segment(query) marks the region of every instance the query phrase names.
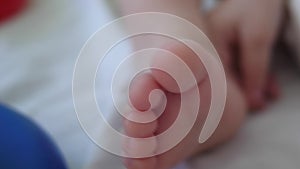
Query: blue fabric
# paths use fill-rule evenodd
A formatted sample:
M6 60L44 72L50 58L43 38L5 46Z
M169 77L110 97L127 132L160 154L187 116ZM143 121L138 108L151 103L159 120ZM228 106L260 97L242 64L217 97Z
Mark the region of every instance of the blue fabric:
M28 119L12 110L0 105L0 169L66 169L64 162L57 148L46 134L38 126Z

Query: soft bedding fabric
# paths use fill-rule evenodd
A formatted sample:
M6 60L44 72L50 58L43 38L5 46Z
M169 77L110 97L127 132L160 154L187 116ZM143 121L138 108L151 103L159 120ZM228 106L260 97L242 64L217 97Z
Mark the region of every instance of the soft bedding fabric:
M95 148L93 143L86 136L78 123L74 109L72 98L72 79L75 62L80 50L88 38L101 26L112 19L106 7L104 1L90 0L30 0L28 8L19 15L0 25L0 102L4 104L8 104L36 122L48 132L62 151L70 169L82 169L87 162L91 149Z

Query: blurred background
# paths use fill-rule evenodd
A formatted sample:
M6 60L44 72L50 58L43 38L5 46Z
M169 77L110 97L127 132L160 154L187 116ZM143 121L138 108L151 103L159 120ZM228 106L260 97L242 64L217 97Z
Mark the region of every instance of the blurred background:
M123 168L119 158L101 150L86 136L77 119L72 100L72 78L76 59L81 49L90 36L102 26L110 21L117 18L116 9L111 1L106 0L0 0L0 104L10 107L40 127L49 137L57 147L67 168L73 169L90 168L113 169ZM187 162L187 166L182 164L179 168L187 167L193 169L199 168L208 169L246 169L259 168L266 169L281 168L292 169L299 168L300 146L300 61L300 12L300 0L290 0L289 5L289 14L284 26L284 33L274 52L275 57L274 68L282 89L282 95L280 99L270 105L268 109L250 116L246 124L233 141L217 150L203 156L195 158ZM99 97L99 102L105 103L106 94L98 93L104 97ZM123 48L118 51L119 55L123 55L128 50ZM0 140L6 137L6 133L0 133ZM0 144L0 154L5 152L1 151L3 145ZM0 123L4 122L4 118L0 118ZM0 165L4 162L0 160ZM11 126L15 125L12 121Z

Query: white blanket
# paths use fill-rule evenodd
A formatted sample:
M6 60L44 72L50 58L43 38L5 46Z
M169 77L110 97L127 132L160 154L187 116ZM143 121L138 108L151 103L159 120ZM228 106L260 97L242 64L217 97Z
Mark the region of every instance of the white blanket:
M106 169L115 169L122 168L119 158L102 151L90 141L81 128L76 118L72 100L71 86L73 70L76 58L81 48L90 35L102 25L113 19L104 1L90 0L31 0L31 4L23 14L4 24L0 25L0 102L8 104L17 109L41 125L53 138L58 145L71 169L80 169L84 167ZM252 116L239 134L231 143L209 154L187 163L193 168L212 168L216 169L221 168L235 169L246 168L262 168L266 169L281 168L293 169L299 168L300 144L299 123L300 115L299 111L300 85L299 77L294 70L285 70L281 75L281 80L284 87L283 98L277 103L273 105L265 112L260 115ZM105 102L105 98L100 98L100 102Z
M80 126L75 113L72 98L72 79L75 62L80 50L88 38L100 27L112 19L108 9L105 5L103 1L91 0L31 0L28 8L19 16L5 23L0 24L0 102L10 105L34 120L44 128L55 140L62 152L70 168L75 169L82 169L89 157L89 151L95 147L84 133Z

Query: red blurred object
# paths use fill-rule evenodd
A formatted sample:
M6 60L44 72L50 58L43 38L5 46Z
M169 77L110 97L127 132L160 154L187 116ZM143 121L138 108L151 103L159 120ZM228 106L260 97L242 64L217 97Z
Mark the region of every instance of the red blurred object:
M17 14L23 9L24 9L27 3L27 0L0 0L0 23L12 17Z

